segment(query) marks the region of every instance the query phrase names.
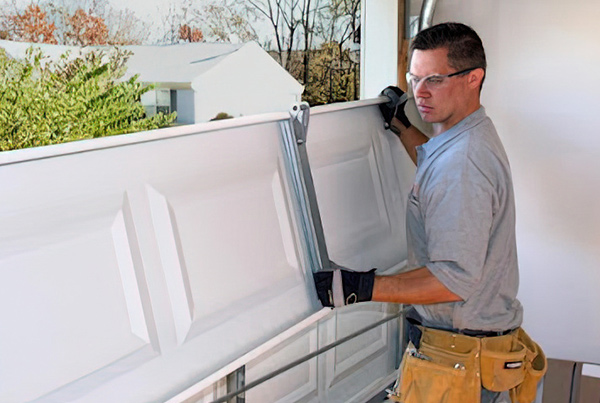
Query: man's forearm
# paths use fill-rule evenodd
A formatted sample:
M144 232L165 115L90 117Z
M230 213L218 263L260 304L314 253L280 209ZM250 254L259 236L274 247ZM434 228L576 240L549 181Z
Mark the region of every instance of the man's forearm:
M389 276L376 276L374 281L372 299L374 301L413 304L431 304L436 303L461 301L463 299L452 292L441 283L425 266L411 271Z
M393 132L398 135L398 136L415 165L417 164L417 154L416 147L425 143L430 139L412 124L408 129L402 124L400 120L394 117L392 120L390 125Z

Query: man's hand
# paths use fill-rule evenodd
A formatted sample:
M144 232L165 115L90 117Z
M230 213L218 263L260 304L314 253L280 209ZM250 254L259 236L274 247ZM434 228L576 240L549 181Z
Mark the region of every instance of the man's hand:
M318 297L324 307L331 307L352 304L357 302L370 301L372 297L373 287L376 269L372 269L367 272L360 272L349 270L331 262L332 270L320 271L313 274Z
M391 100L384 104L379 104L379 107L384 120L384 125L387 130L392 126L392 120L395 116L407 129L411 126L411 124L406 115L404 109L408 98L402 96L406 93L399 88L394 86L387 86L380 94L387 97Z

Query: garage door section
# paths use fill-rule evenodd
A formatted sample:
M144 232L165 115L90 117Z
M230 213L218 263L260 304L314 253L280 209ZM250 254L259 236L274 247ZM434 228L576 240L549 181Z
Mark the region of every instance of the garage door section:
M198 125L0 154L0 316L4 319L0 332L0 401L54 401L119 402L164 401L320 309L306 273L307 252L300 243L281 140L281 124L289 119L286 113L205 125Z

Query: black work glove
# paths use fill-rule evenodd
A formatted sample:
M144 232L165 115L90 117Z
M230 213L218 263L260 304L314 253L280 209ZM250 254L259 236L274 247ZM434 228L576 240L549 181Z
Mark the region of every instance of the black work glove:
M395 117L401 121L403 125L407 128L411 126L411 124L406 115L404 109L407 99L400 99L406 93L396 86L387 86L380 94L387 97L391 100L383 104L379 104L379 107L384 120L384 128L389 129L391 125L392 118Z
M313 274L318 297L324 307L334 307L333 284L334 271L339 270L341 273L341 278L343 294L343 305L347 305L359 302L370 301L372 297L373 287L376 269L372 269L367 272L360 272L347 269L339 266L332 262L333 270L323 270Z

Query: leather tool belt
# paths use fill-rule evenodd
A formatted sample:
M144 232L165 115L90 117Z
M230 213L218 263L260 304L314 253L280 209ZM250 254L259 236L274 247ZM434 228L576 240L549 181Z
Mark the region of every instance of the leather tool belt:
M476 336L418 326L416 331L412 330L409 345L403 356L398 381L389 399L393 401L407 403L479 403L481 398L481 388L496 392L509 391L512 403L530 403L535 400L537 385L547 369L546 357L540 347L520 328L505 332L495 332L491 335L484 334ZM415 340L415 334L420 334L419 341Z

